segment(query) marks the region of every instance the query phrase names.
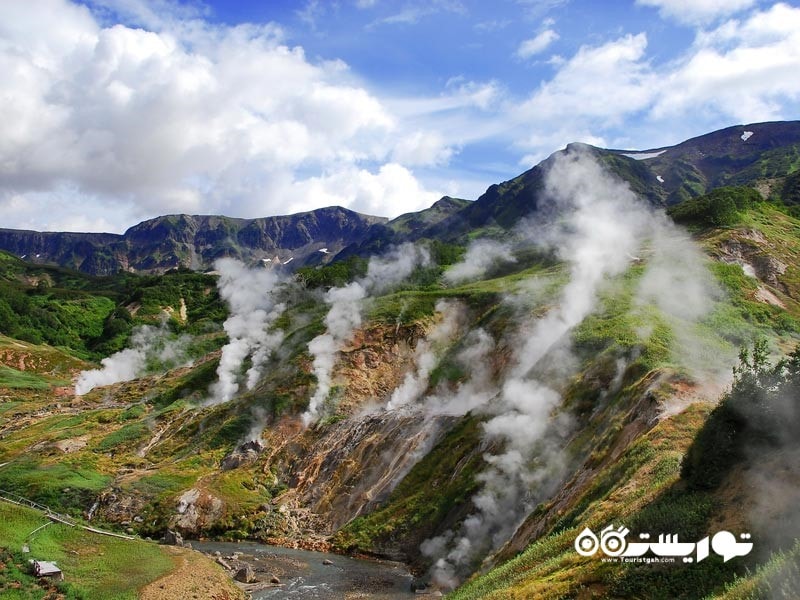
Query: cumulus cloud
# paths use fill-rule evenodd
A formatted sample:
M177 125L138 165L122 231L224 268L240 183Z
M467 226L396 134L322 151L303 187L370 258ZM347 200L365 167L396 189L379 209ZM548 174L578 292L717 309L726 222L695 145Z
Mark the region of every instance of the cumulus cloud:
M287 46L281 29L275 24L224 26L198 20L157 20L139 4L129 7L151 29L137 29L121 25L103 26L87 8L64 0L34 0L23 9L15 2L0 4L0 82L7 92L0 97L0 108L6 116L0 126L0 196L21 195L35 205L35 192L57 192L107 207L97 211L108 220L125 213L141 217L170 212L220 212L237 216L260 216L279 213L292 200L298 210L314 208L328 195L349 208L367 205L380 214L397 214L421 206L433 197L407 168L388 161L395 139L401 140L395 154L406 159L416 148L426 165L446 161L451 153L435 134L405 132L379 99L355 82L342 61L310 61L301 47ZM19 212L20 218L36 218L37 210ZM317 194L306 197L302 193L309 185ZM324 173L313 181L306 173Z
M652 145L654 140L674 142L707 129L729 125L732 121L745 123L795 117L791 109L800 97L800 80L792 74L800 70L800 8L778 2L765 10L752 9L741 18L698 28L694 41L685 51L667 62L655 63L646 33L630 33L597 45L584 45L574 54L555 63L556 72L523 101L508 108L509 125L534 122L542 124L533 133L515 136L515 145L525 153L525 163L542 158L568 141L583 141L599 145L641 143ZM668 127L672 134L667 136L663 127Z
M655 118L673 118L690 110L717 111L743 122L776 119L786 117L784 105L787 100L796 102L800 95L800 82L794 75L800 67L800 8L782 4L777 4L765 11L754 13L744 20L727 22L714 29L699 34L692 48L674 71L665 74L661 86L664 92L654 99L652 113Z
M81 228L122 230L137 220L169 212L225 213L234 216L258 216L300 211L334 203L388 217L427 206L440 196L456 192L441 185L466 174L470 158L494 147L502 157L492 169L509 175L519 159L527 167L570 141L626 146L667 144L729 123L791 118L800 93L800 8L784 2L763 8L748 0L685 2L674 0L641 0L668 15L684 15L696 29L694 42L677 54L666 54L642 31L631 31L583 44L573 53L551 59L552 74L543 73L525 92L516 81L476 80L473 73L457 74L436 91L401 96L365 83L343 61L314 57L288 41L287 34L277 23L230 26L208 21L202 10L165 1L104 0L85 6L66 0L32 0L28 3L0 2L0 111L0 199L7 225L40 229ZM401 22L464 9L458 2L412 3L395 15ZM539 34L519 47L520 56L533 56L556 40L554 21L544 20ZM487 181L467 181L471 198L484 189L493 176ZM142 28L109 24L121 15ZM549 11L558 1L525 3ZM432 168L449 171L434 185ZM80 211L92 218L66 220Z
M546 29L534 37L523 41L516 50L516 56L522 59L527 59L541 53L560 37L557 32L551 29Z
M378 173L372 173L367 170L354 168L342 169L333 173L310 177L292 186L298 197L303 199L303 203L311 201L316 206L342 205L366 214L385 216L387 202L395 207L393 213L401 209L408 212L426 208L438 199L442 194L425 190L409 169L397 163L388 163L379 168ZM290 212L296 212L303 205L291 202L288 206Z
M544 83L538 91L519 107L520 111L531 119L535 115L544 122L573 114L579 119L598 119L602 122L618 120L627 113L634 112L646 107L652 98L649 84L653 76L644 60L648 40L644 33L634 35L630 34L598 46L582 46L574 56L563 65L552 79Z

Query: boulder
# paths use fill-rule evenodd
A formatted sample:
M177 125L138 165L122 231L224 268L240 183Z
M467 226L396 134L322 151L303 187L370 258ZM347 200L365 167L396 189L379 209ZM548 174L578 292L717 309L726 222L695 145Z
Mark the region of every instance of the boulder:
M164 544L168 545L183 546L184 542L182 536L179 532L168 530L164 536L163 539Z
M247 583L247 584L256 582L256 578L255 573L253 569L250 565L246 565L237 571L234 577L235 580L242 583Z

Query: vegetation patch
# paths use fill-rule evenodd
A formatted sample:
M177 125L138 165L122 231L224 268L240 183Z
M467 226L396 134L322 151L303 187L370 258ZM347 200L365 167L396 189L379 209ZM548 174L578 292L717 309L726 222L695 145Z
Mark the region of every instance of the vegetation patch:
M56 562L65 575L65 583L56 586L65 599L98 600L136 600L140 588L172 570L174 564L166 552L156 544L137 540L130 541L98 535L57 523L51 524L31 535L38 528L48 522L47 517L36 511L0 501L0 546L5 555L13 558L11 567L4 561L5 569L0 568L0 578L7 577L10 569L22 571L20 580L27 596L19 594L18 598L44 598L44 594L38 595L37 585L33 583L17 562L20 556ZM21 555L20 551L24 543L30 547L30 554ZM3 598L15 598L2 591Z

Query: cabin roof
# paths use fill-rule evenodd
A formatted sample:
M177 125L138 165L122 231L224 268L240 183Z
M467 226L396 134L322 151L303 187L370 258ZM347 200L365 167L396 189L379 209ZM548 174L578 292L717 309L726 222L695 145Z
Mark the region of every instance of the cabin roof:
M38 575L43 576L51 575L61 573L60 569L54 562L34 560L34 566Z

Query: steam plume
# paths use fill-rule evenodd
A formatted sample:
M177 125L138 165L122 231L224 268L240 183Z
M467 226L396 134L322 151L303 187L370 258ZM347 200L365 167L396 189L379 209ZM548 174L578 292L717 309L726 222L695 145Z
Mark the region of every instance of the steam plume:
M458 534L451 532L428 541L421 547L424 554L435 559L433 577L442 586L453 587L478 559L507 540L534 505L549 493L560 477L562 435L569 426L568 417L557 414L561 399L555 382L540 381L535 374L536 368L547 354L569 343L568 333L594 309L602 280L624 272L645 237L651 233L655 221L652 211L640 202L626 185L610 177L595 160L583 152L572 151L555 156L545 181L546 198L550 205L543 208L557 217L539 234L569 267L569 280L556 307L521 331L519 342L520 351L516 354L497 395L483 408L493 415L484 426L485 439L500 443L503 452L484 456L489 468L479 476L485 487L474 499L475 512L467 518Z
M426 339L419 341L415 350L415 369L407 373L402 383L394 390L390 399L386 406L387 410L393 410L418 400L427 389L431 373L438 363L439 359L439 353L444 345L451 341L458 330L463 316L463 306L459 303L443 300L436 303L436 311L442 315L441 320L433 329Z
M225 258L215 261L215 269L221 274L217 284L221 297L228 303L230 314L223 326L230 340L223 348L217 372L218 381L211 385L209 404L216 404L229 401L239 390L239 373L246 359L250 357L250 366L246 374L246 388L252 390L261 376L263 366L271 354L283 341L283 331L271 329L276 320L285 309L285 305L276 301L276 294L280 281L277 272L260 268L252 270L236 259Z
M350 337L355 329L361 325L363 302L369 294L382 293L406 279L418 266L428 264L430 259L427 250L409 243L393 248L383 257L372 257L369 262L366 277L342 287L330 289L325 296L325 301L330 307L324 321L327 329L325 333L316 337L309 343L308 348L313 358L312 367L317 380L317 386L302 417L303 422L306 427L318 419L322 403L328 398L332 382L331 377L337 353L341 347Z
M480 279L493 267L502 262L515 262L516 260L508 246L491 240L477 240L469 246L462 262L452 265L443 275L445 281L451 284L458 284L466 281Z
M456 356L456 361L470 376L467 380L459 383L453 392L440 392L427 397L424 401L426 410L433 416L440 415L463 416L471 411L484 406L497 394L497 389L492 379L491 358L496 349L495 341L490 334L481 327L470 332L466 337L465 346Z
M166 326L163 320L159 327L145 325L135 328L131 340L131 346L101 360L102 368L84 371L79 374L75 387L75 395L84 395L96 387L132 380L144 375L149 371L158 369L165 370L191 364L187 351L191 337L186 335L175 337Z
M636 300L639 305L651 305L657 307L670 326L674 339L674 360L688 370L696 379L717 387L729 384L731 376L731 365L735 363L736 352L733 347L717 344L707 335L698 335L696 324L709 314L723 295L707 267L707 260L688 236L663 215L659 216L648 243L650 251L645 271L639 283Z

